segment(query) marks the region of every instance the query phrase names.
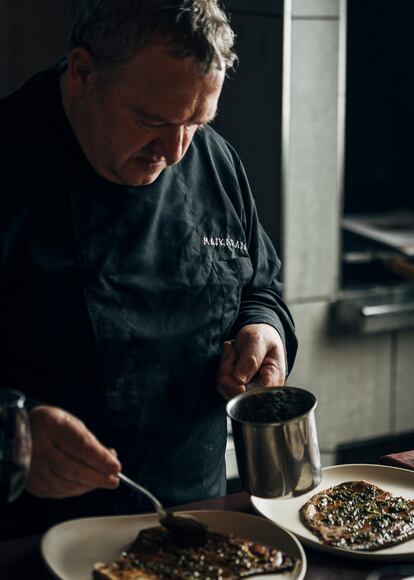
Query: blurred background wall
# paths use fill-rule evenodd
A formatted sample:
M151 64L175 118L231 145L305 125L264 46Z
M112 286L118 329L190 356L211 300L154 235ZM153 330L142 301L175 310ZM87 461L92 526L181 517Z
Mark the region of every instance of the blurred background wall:
M407 282L390 277L357 282L349 290L342 266L344 248L341 221L345 197L359 194L344 187L344 153L349 160L357 142L346 141L351 132L366 135L371 132L364 155L367 159L377 147L375 135L381 134L384 119L391 115L392 101L384 101L386 106L376 116L364 114L365 122L347 108L347 100L355 106L363 97L371 109L376 107L382 94L393 94L397 89L381 57L382 50L392 54L390 68L398 68L400 62L406 62L412 52L395 50L393 40L402 35L405 10L410 3L402 0L392 4L385 1L331 0L292 0L290 142L284 213L284 251L286 297L295 318L300 342L300 353L289 383L309 387L319 398L318 424L324 463L338 462L337 446L354 440L357 461L375 461L377 456L391 447L395 451L407 444L412 446L414 424L413 363L414 334L407 317L394 325L385 316L374 332L344 328L335 323L332 306L339 300L346 300L357 287L368 303L376 292L379 305L387 304L387 294ZM363 58L368 66L362 72L359 83L348 83L350 72L360 65ZM371 172L364 172L365 187L375 188L376 176ZM370 85L370 71L373 67L382 73ZM355 175L354 166L347 168L347 186ZM376 213L378 199L374 198L367 211ZM388 187L388 199L395 199L397 192ZM392 156L393 145L388 139L385 150ZM377 166L382 167L381 158L376 159ZM379 446L372 445L378 437Z

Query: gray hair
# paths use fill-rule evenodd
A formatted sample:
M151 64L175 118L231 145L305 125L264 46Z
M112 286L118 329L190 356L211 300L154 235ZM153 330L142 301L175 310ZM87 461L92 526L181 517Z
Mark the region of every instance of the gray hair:
M216 0L81 0L75 17L71 34L69 48L85 47L93 55L97 67L108 69L128 61L139 49L154 41L165 42L170 48L172 54L178 57L192 57L199 63L201 72L208 73L215 67L229 69L235 64L237 57L233 50L234 35L226 15Z

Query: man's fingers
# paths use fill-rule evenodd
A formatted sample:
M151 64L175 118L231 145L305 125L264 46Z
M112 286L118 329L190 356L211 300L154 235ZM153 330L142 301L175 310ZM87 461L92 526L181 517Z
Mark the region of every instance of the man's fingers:
M268 355L265 358L259 371L260 377L264 385L268 387L273 386L280 386L284 384L286 372L285 374L284 358L278 358L276 349L272 349Z
M28 491L37 497L59 499L67 497L75 497L91 491L93 488L74 482L66 480L56 473L51 470L45 465L41 471L36 466L31 472L27 487Z
M218 393L226 400L229 400L235 396L242 393L246 390L245 386L232 380L231 377L224 377L221 383L218 384L217 389Z
M259 378L262 385L266 387L284 385L286 372L285 364L284 347L279 335L274 328L264 324L259 325L249 325L240 330L235 343L225 342L223 346L223 353L219 364L217 376L217 390L224 399L228 400L246 390L246 385Z
M232 375L234 370L235 365L238 359L238 354L232 342L226 341L223 345L223 352L220 361L217 374L217 392L226 400L227 400L245 391L244 385L234 379Z
M264 386L268 387L275 386L280 386L284 384L284 376L276 366L272 364L268 365L262 365L261 369L259 374Z
M48 457L48 469L64 482L77 484L92 489L98 487L108 488L111 489L117 487L118 483L118 479L115 474L106 474L96 469L94 469L80 461L74 459L70 456L57 449Z
M230 341L223 342L223 350L219 365L218 374L221 375L231 375L233 371L238 358L238 354L233 345Z
M256 324L252 325L247 325L240 330L237 336L236 345L236 349L238 353L238 359L232 374L235 381L247 384L255 380L256 374L260 379L262 384L267 387L283 385L286 377L286 366L285 351L283 343L279 334L274 328L266 324Z
M112 489L118 486L117 474L121 469L121 465L115 454L101 444L82 422L72 415L56 407L43 406L33 409L30 413L30 419L33 445L32 460L27 488L29 492L36 496L57 498L77 496L97 488L103 488Z
M72 469L66 464L67 458L65 459L65 463L54 463L49 456L46 462L40 465L35 464L31 470L27 487L29 492L38 497L45 497L57 499L78 496L98 488L114 489L118 486L119 482L116 476L96 478L96 473L91 473L86 470L81 470L74 464Z
M235 380L241 383L245 384L251 381L252 379L258 372L266 355L266 345L260 337L256 339L258 340L244 341L237 345L238 352L239 356L232 375Z
M105 474L111 474L116 475L121 469L120 463L114 454L102 445L99 442L93 434L77 419L71 415L65 413L60 419L61 423L54 442L56 447L68 456Z

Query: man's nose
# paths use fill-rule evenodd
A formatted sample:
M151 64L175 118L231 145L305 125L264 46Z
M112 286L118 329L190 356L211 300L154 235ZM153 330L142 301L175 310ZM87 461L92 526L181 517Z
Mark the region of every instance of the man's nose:
M185 127L181 125L170 125L163 128L163 131L160 137L162 148L162 153L167 161L168 165L171 165L180 161L183 155L184 149Z

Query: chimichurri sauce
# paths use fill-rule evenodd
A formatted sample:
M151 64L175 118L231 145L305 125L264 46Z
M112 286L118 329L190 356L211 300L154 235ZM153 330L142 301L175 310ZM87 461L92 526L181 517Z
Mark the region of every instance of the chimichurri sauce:
M305 392L287 388L282 388L266 392L254 393L241 402L236 416L239 420L258 423L269 423L286 421L302 415L306 413L313 407L314 401L313 397Z
M356 550L375 550L406 541L414 536L414 501L400 497L395 496L379 487L364 481L349 481L325 490L314 496L301 508L301 517L306 526L312 530L324 543L343 548L350 548Z

